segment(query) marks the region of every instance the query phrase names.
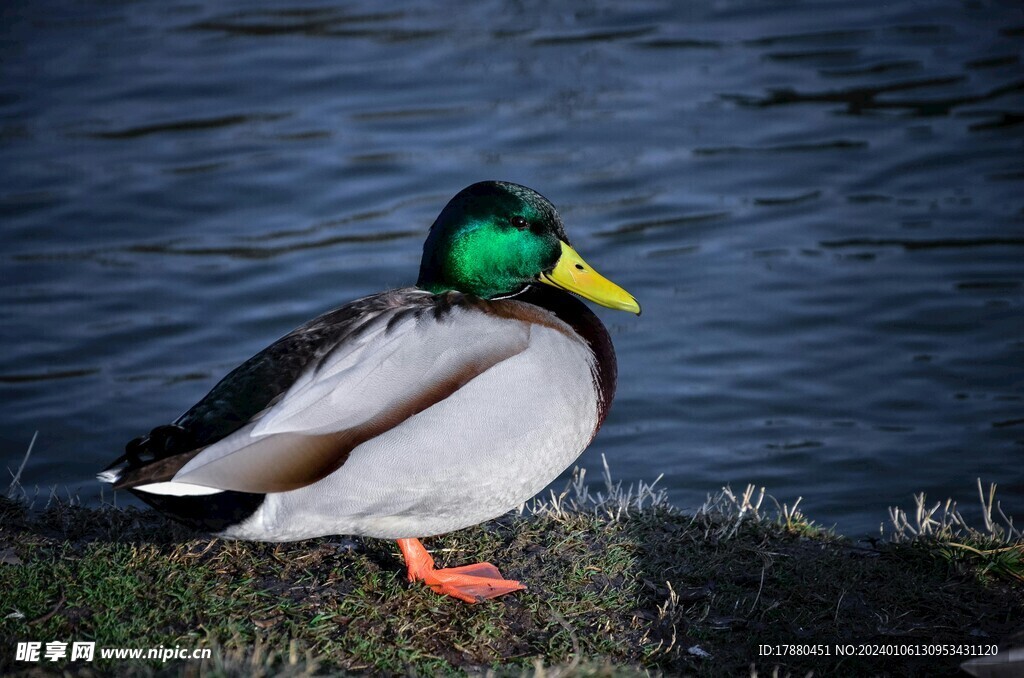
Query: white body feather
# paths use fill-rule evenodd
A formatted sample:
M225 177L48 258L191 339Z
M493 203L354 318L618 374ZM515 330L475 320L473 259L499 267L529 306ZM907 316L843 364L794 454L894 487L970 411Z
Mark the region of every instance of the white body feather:
M366 332L299 377L283 398L254 421L202 451L179 470L171 482L135 488L167 494L219 487L216 480L242 464L288 463L287 442L298 436L331 434L367 422L468 365L484 363L489 366L451 394L354 448L340 467L322 479L293 490L268 493L261 507L248 519L224 531L221 536L268 541L287 541L332 534L356 534L386 538L422 537L466 527L501 515L537 493L578 457L594 435L598 422L598 394L594 376L594 356L584 340L552 315L544 325L456 307L444 320L408 317L385 332L389 313L382 314Z

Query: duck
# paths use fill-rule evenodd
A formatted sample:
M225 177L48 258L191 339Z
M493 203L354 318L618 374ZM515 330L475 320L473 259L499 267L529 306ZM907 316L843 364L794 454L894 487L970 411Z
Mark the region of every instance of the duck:
M420 540L485 522L521 506L570 466L591 443L606 417L616 389L617 363L609 332L581 298L609 308L641 314L635 297L597 272L573 249L553 203L531 188L503 181L483 181L464 188L447 203L427 232L416 285L369 295L331 310L289 332L227 374L206 395L177 419L133 440L98 477L186 525L222 538L279 542L342 534L396 540L411 582L422 582L436 593L473 604L526 588L518 581L506 579L488 562L438 569Z

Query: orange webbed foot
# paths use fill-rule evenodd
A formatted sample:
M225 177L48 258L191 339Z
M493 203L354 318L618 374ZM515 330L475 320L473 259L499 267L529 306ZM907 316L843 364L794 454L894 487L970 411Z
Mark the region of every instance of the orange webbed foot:
M445 569L435 569L433 559L417 539L403 539L397 540L407 563L409 581L422 581L437 593L450 596L471 604L527 588L518 581L504 579L498 569L490 563L480 563Z

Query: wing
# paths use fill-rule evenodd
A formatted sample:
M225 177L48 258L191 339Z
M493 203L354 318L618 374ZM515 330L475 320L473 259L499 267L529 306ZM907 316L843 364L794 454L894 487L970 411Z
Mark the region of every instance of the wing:
M446 398L495 365L525 350L529 346L531 324L525 320L489 313L478 303L462 303L462 295L450 293L443 295L421 295L415 303L384 309L320 351L318 359L308 362L281 396L272 400L231 433L192 456L170 476L132 479L132 486L168 480L189 485L247 492L282 492L313 483L340 467L354 448Z
M309 368L318 366L327 356L348 346L358 346L360 337L370 329L376 327L382 317L392 318L430 305L430 295L419 290L405 289L377 294L357 300L328 312L306 323L283 337L228 374L202 399L173 423L190 432L196 447L208 446L224 438L259 416L282 397Z
M355 335L383 313L390 313L422 304L430 295L420 290L403 289L362 298L321 315L286 335L229 373L203 398L171 424L156 427L149 433L127 443L125 454L113 461L101 476L118 478L117 488L130 486L129 478L146 475L155 477L176 471L195 452L224 438L247 424L281 397L309 365L317 363L328 352ZM123 465L112 473L106 472Z

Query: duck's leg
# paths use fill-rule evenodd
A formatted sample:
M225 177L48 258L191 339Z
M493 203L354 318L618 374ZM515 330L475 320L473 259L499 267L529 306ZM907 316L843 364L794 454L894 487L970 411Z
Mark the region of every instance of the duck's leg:
M433 559L417 538L397 540L408 567L408 578L410 582L422 581L438 594L448 595L469 603L474 603L493 598L515 591L527 589L519 581L504 579L498 569L490 563L481 563L446 569L435 569Z

